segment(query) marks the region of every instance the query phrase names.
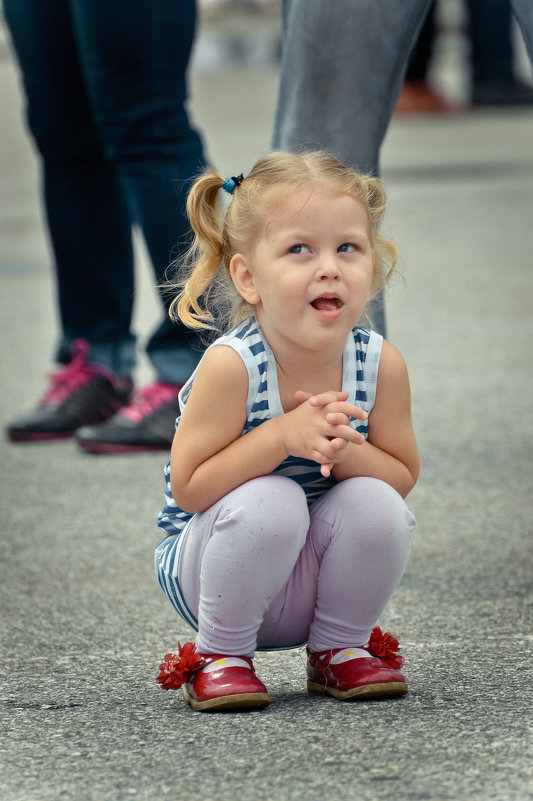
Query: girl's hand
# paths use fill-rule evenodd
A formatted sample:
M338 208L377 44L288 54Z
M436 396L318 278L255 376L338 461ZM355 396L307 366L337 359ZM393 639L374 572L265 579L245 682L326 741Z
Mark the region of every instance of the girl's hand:
M351 417L362 420L367 418L367 413L355 405L346 402L348 397L348 392L329 391L315 396L299 390L295 395L295 399L300 405L294 410L286 415L289 424L284 436L284 444L289 454L313 460L320 464L322 476L329 477L333 466L343 461L348 443L361 444L365 438L349 425Z
M312 395L303 391L297 391L295 394L295 399L300 404L308 400L312 406L318 407L320 406L324 407L334 403L346 401L349 396L349 392L331 391L317 395ZM358 407L348 403L351 410L356 412L349 416L336 408L330 411L327 410L327 415L326 419L333 425L349 425L350 419L353 418L364 420L368 417L367 413Z
M295 399L301 403L308 399L312 406L321 406L325 407L335 402L346 401L349 396L349 392L335 391L331 391L314 396L309 393L298 391L295 394ZM331 440L331 444L337 451L335 461L321 465L321 474L328 478L335 464L341 464L346 455L346 448L349 440L336 438ZM358 413L349 416L339 411L327 411L326 420L333 425L349 425L351 417L363 420L367 418L368 414L358 407L352 407L352 409L356 409ZM365 440L361 434L359 440L353 444L362 444Z

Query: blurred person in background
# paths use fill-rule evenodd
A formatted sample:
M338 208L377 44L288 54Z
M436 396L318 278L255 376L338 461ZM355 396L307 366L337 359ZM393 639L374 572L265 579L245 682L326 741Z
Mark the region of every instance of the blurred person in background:
M513 17L511 5L508 0L467 0L468 19L467 29L471 45L471 53L470 58L472 67L471 86L471 103L476 106L528 105L533 104L533 87L524 83L515 73L514 64L514 53L512 27ZM532 16L533 4L530 0L529 12Z
M347 165L361 172L379 175L379 155L404 79L410 55L433 0L336 0L282 0L283 48L279 90L273 136L273 149L326 149ZM529 57L533 60L533 2L529 0L512 0L511 4L523 34ZM385 316L382 297L370 312L374 327L381 335L386 333Z
M158 285L164 283L167 266L188 245L189 229L184 207L190 180L205 166L202 139L191 126L185 106L187 95L187 70L195 32L196 0L113 0L4 0L4 12L23 78L29 128L40 156L46 219L54 257L61 334L55 356L59 366L37 407L6 426L9 439L18 442L46 441L75 436L84 449L98 453L131 452L170 448L177 411L177 393L202 355L198 336L168 317L168 305L162 295L162 319L145 346L154 371L154 382L133 392L132 372L135 366L136 340L131 328L134 291L133 227L142 231Z
M512 12L509 0L466 0L465 6L468 12L465 33L468 39L470 70L470 103L475 106L516 106L533 104L533 87L525 83L515 74L512 23ZM439 31L437 2L433 2L410 58L405 81L396 108L396 112L407 113L445 112L454 108L431 85L429 73Z

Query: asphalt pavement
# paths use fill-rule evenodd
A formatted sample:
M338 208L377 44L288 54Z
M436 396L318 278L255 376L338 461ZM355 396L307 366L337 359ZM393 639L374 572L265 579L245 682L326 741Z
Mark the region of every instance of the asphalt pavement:
M235 801L375 801L527 801L532 798L531 729L532 686L531 609L533 486L532 482L533 110L488 110L394 119L383 152L383 180L390 200L385 229L400 247L403 277L388 292L389 339L402 351L410 370L415 424L423 462L420 480L408 500L419 522L407 571L380 624L401 638L410 693L397 700L348 704L307 695L303 651L258 654L255 666L271 692L272 705L260 712L207 715L186 708L179 692L163 692L154 681L162 656L192 635L171 609L154 579L152 563L166 454L96 457L80 452L72 442L42 445L0 444L2 518L0 604L0 798L4 801L153 801L157 799ZM17 77L5 40L0 42L0 237L2 424L33 404L42 391L57 330L49 256L38 193L37 160L24 130ZM275 23L270 20L253 64L242 50L216 39L216 26L206 27L192 78L192 112L204 133L211 157L224 174L243 172L268 148L277 83ZM138 243L136 326L142 339L155 324L158 308L142 243ZM208 61L218 46L231 54L224 68L214 72ZM136 377L142 382L151 374L142 360Z

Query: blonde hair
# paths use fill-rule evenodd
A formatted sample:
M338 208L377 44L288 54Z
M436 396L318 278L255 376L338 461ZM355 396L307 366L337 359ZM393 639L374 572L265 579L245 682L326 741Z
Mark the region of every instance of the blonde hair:
M183 278L173 285L174 291L179 290L170 307L170 314L191 328L224 330L251 315L254 311L238 293L231 280L229 267L233 254L246 252L257 236L266 216L274 206L296 190L305 187L320 187L335 193L352 197L363 204L368 214L370 243L375 257L369 300L373 298L389 280L397 261L397 250L394 244L380 235L378 229L385 211L385 193L379 181L372 177L358 174L327 153L311 151L302 153L274 152L260 159L241 183L235 187L225 214L219 192L225 179L213 169L207 169L194 184L188 196L187 211L195 237L193 243L180 267Z

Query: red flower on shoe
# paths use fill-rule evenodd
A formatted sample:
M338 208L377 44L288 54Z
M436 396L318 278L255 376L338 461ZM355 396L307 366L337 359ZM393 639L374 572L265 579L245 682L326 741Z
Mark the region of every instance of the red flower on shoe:
M380 627L376 626L372 631L366 649L371 655L378 658L389 667L395 669L400 669L403 663L403 657L397 652L400 650L399 641L390 633L383 633Z
M189 679L194 672L206 664L206 659L198 654L193 643L189 642L182 646L178 642L178 655L169 653L164 656L165 661L159 666L160 672L156 680L161 684L162 689L178 689Z

